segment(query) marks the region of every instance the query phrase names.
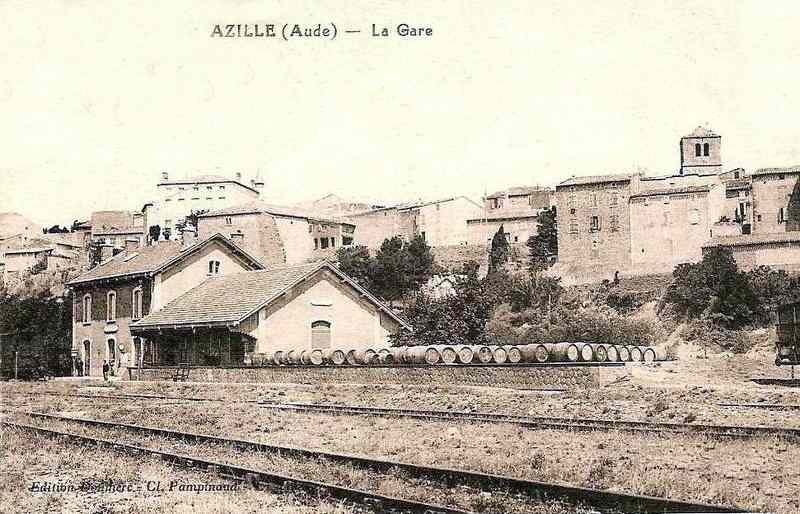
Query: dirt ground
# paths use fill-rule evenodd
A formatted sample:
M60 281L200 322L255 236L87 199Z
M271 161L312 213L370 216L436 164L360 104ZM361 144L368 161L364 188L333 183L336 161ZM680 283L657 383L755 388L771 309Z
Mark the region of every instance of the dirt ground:
M727 408L719 403L800 405L800 389L754 384L751 377L788 377L789 370L774 367L768 354L729 357L719 354L708 359L696 358L701 352L674 362L630 366L624 379L602 387L557 393L489 387L366 385L261 384L135 383L118 382L109 387L87 382L1 383L2 406L122 421L252 439L269 443L367 455L416 463L461 468L692 501L724 504L784 514L800 512L800 444L766 438L742 441L718 441L695 435L668 436L611 432L576 432L523 429L510 425L381 418L273 411L235 400L254 399L282 402L312 402L560 416L792 427L800 429L800 410L773 410L750 407ZM142 393L219 398L227 402L193 402L64 398L40 393L56 391L118 394Z

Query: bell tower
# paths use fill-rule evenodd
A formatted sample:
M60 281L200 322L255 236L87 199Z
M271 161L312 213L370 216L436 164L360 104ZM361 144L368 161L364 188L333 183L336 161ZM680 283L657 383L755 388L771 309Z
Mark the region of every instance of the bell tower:
M722 169L721 156L721 136L706 128L698 126L692 133L681 138L680 143L681 164L680 175L693 174L707 175L720 173Z

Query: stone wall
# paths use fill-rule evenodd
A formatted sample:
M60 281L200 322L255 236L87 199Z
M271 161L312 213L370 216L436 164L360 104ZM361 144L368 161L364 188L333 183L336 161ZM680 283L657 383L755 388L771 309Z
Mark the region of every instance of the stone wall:
M775 233L800 230L800 174L787 171L785 174L777 173L753 176L752 181L753 216L753 234ZM783 208L783 221L780 221L780 212Z
M429 385L459 385L504 387L521 389L532 388L548 388L593 387L609 383L628 373L628 369L623 365L599 365L529 364L525 365L480 365L458 366L437 365L373 366L290 366L211 368L191 368L189 375L189 381L208 382L293 383L327 384L332 383L347 383ZM130 378L134 380L172 380L176 368L129 368Z
M229 216L205 216L198 218L198 237L201 241L215 234L220 233L231 239L261 261L265 266L273 266L287 264L287 259L281 237L273 217L263 213L249 213Z
M627 270L630 266L630 213L629 208L630 184L626 180L617 182L558 187L556 194L558 218L558 228L559 264L563 273L576 277L593 276L599 273L612 276L615 270Z

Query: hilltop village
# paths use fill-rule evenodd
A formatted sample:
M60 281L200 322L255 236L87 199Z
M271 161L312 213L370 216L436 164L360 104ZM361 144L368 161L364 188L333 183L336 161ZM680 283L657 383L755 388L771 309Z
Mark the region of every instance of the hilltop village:
M130 251L167 240L190 244L219 233L253 254L266 266L293 265L335 256L337 248L360 245L376 250L385 239L398 236L408 240L420 235L442 260L456 264L467 259L486 260L489 243L502 225L508 244L520 248L537 232L542 211L556 212L559 254L551 272L567 283L582 283L611 278L615 272L627 276L667 272L680 263L700 261L704 250L719 246L731 248L743 269L764 265L790 270L800 266L800 196L797 191L800 166L765 168L750 171L722 166L722 136L700 126L680 141L679 167L673 172L651 177L639 172L573 176L551 188L529 185L516 186L486 195L480 202L461 196L388 205L349 200L334 194L303 204L272 205L261 200L265 184L259 177L246 181L239 172L230 178L212 174L177 179L164 171L157 182L155 199L135 210L97 211L62 233L50 233L18 213L0 213L0 272L7 279L36 265L56 268L71 265L71 259L86 260L85 249L89 241L102 245L102 260L121 250Z
M423 242L439 265L428 285L436 294L449 290L466 262L477 262L484 277L499 233L515 261L524 261L530 241L536 238L544 215L555 221L558 245L543 273L560 281L561 287L669 273L679 264L700 262L714 248L728 248L743 272L763 266L790 272L800 267L800 210L798 188L799 167L767 168L750 171L722 166L722 136L700 126L680 141L679 168L662 176L626 173L571 177L552 188L524 184L486 195L480 202L461 196L389 205L349 200L333 194L305 204L273 205L262 200L265 182L259 177L204 175L179 179L164 171L158 178L153 200L134 210L97 211L68 227L39 227L19 213L0 214L0 268L6 285L36 273L62 274L62 285L72 294L72 373L99 376L105 360L120 370L144 363L171 365L188 360L199 365L235 364L281 348L327 348L346 344L355 349L379 348L411 326L386 298L369 290L365 281L346 275L335 264L339 249L365 247L374 255L388 239Z

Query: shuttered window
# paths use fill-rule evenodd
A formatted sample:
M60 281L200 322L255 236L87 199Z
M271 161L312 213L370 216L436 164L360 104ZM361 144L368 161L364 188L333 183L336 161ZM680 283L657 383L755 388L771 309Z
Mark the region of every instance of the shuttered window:
M314 321L311 326L311 344L312 348L330 348L331 344L331 324L326 321Z

